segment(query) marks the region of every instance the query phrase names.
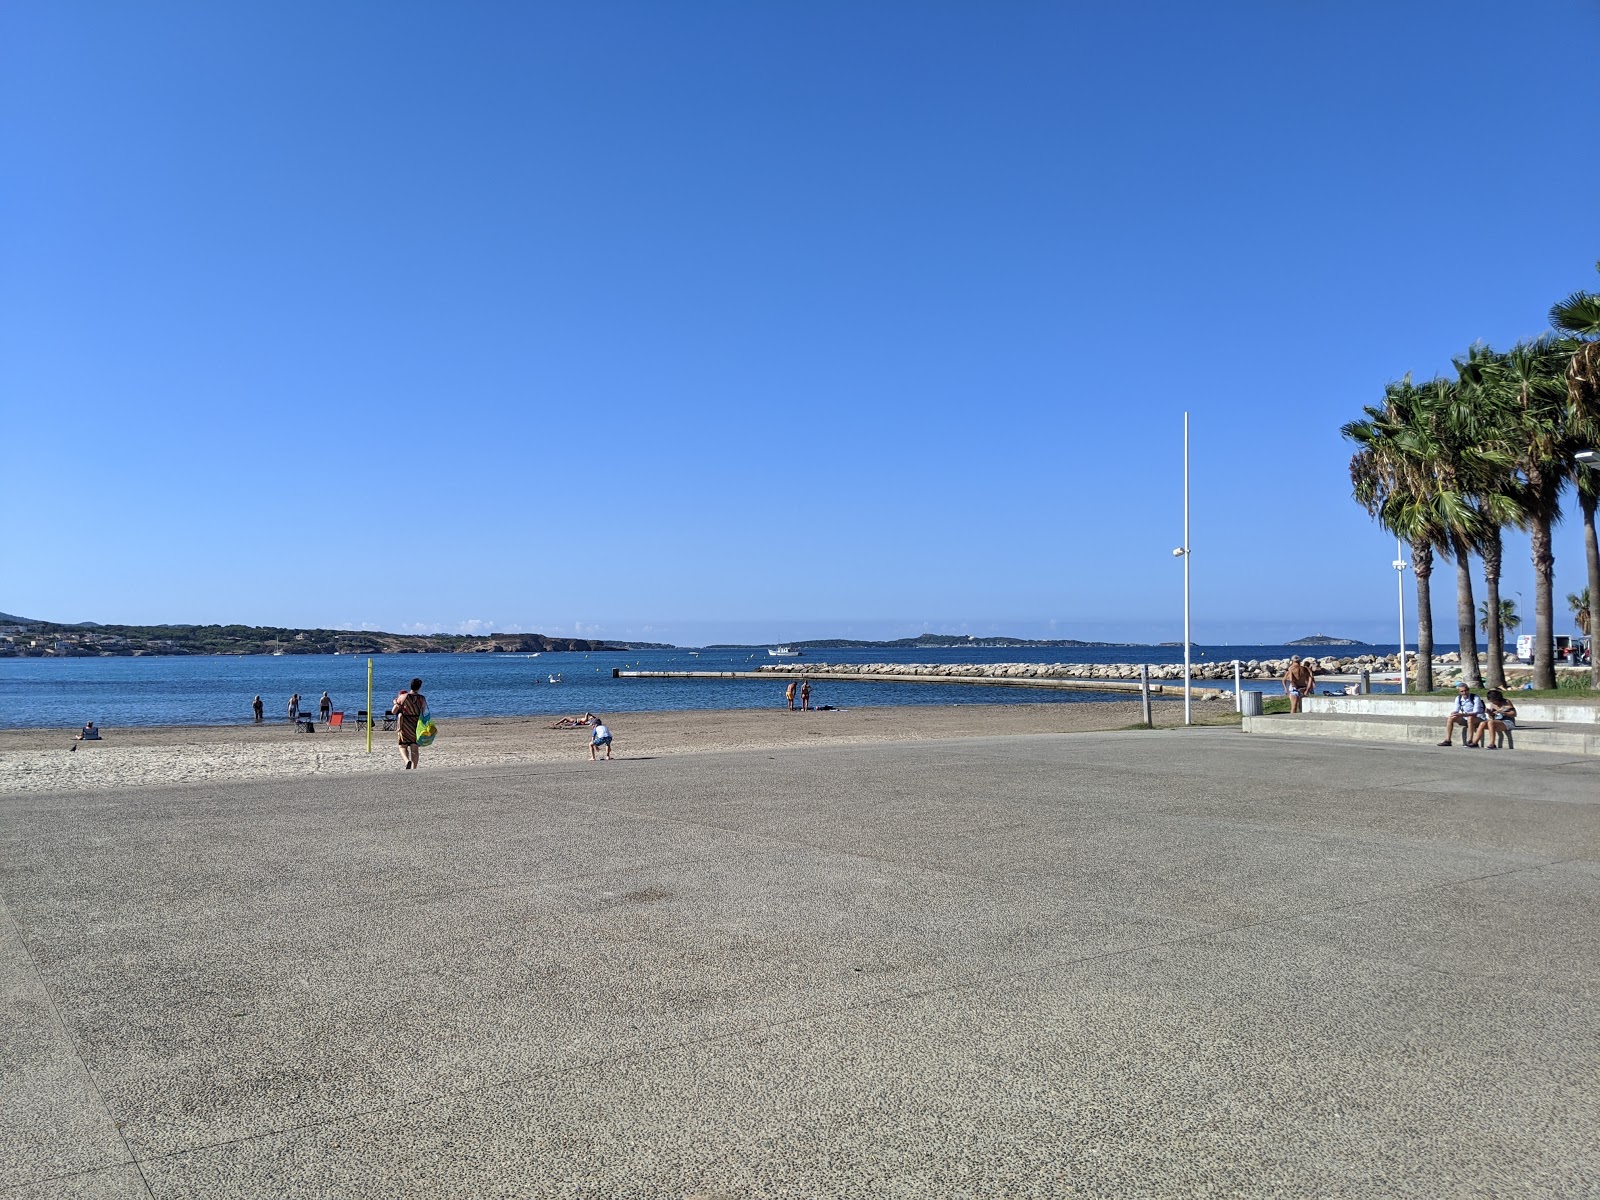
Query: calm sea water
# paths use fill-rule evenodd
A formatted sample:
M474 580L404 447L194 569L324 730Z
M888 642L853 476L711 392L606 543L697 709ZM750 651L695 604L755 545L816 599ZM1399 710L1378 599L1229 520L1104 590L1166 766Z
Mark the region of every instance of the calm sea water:
M366 705L366 657L274 656L0 659L0 727L77 726L91 720L102 726L250 723L250 701L260 693L269 720L285 720L288 697L298 691L304 710L314 710L322 690L329 690L335 708L353 715ZM439 718L774 707L781 704L785 681L616 680L612 668L655 670L748 670L774 661L762 651L645 651L519 655L382 655L374 657L373 706L381 712L414 675L422 677L433 713ZM840 706L1078 703L1106 698L1106 694L924 684L835 682L824 679L813 682L813 703ZM992 663L997 662L1115 662L1182 663L1181 647L1114 648L855 650L818 651L785 664L820 662ZM1284 646L1196 647L1193 661L1280 658L1295 652ZM1277 683L1246 683L1276 693ZM1393 653L1392 645L1371 652Z

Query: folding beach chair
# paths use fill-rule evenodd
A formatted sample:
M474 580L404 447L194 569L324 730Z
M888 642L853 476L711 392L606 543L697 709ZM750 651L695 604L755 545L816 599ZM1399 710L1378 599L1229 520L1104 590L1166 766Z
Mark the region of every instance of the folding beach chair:
M343 729L345 714L341 711L331 713L326 725L330 729Z

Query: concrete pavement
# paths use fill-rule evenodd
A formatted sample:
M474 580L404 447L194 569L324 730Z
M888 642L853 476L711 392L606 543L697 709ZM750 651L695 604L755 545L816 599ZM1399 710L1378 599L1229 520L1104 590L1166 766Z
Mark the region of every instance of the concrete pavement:
M971 740L267 782L0 799L1 1197L462 1196L1583 1196L1600 1190L1600 765L1591 760L1292 741L1204 730Z

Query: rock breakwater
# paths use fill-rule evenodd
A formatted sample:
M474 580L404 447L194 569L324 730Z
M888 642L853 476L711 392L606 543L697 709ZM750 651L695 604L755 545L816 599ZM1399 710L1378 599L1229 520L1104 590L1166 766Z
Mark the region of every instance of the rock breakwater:
M801 673L812 675L847 674L924 677L1035 678L1138 680L1141 663L1068 663L918 664L896 663L807 663L763 664L756 670L790 675ZM1360 671L1393 672L1399 669L1398 655L1324 656L1301 656L1318 675L1356 674ZM1279 679L1290 664L1289 658L1262 660L1241 660L1242 675L1250 679ZM1191 676L1194 680L1231 681L1234 675L1233 660L1206 660L1192 663ZM1182 679L1182 664L1150 665L1152 680ZM1435 664L1442 667L1459 662L1459 655L1453 653L1434 657ZM1414 671L1415 654L1407 654Z

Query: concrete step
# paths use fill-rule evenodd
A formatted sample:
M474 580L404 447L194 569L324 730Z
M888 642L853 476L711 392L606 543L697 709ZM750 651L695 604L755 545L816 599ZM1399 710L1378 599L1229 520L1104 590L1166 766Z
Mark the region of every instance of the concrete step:
M1444 719L1442 713L1438 718L1373 714L1338 714L1305 712L1301 714L1272 714L1243 718L1244 732L1277 735L1411 743L1434 746L1442 739ZM1562 723L1538 721L1529 723L1520 723L1513 736L1516 749L1600 757L1600 729L1593 723ZM1452 736L1459 747L1462 734L1458 728Z

